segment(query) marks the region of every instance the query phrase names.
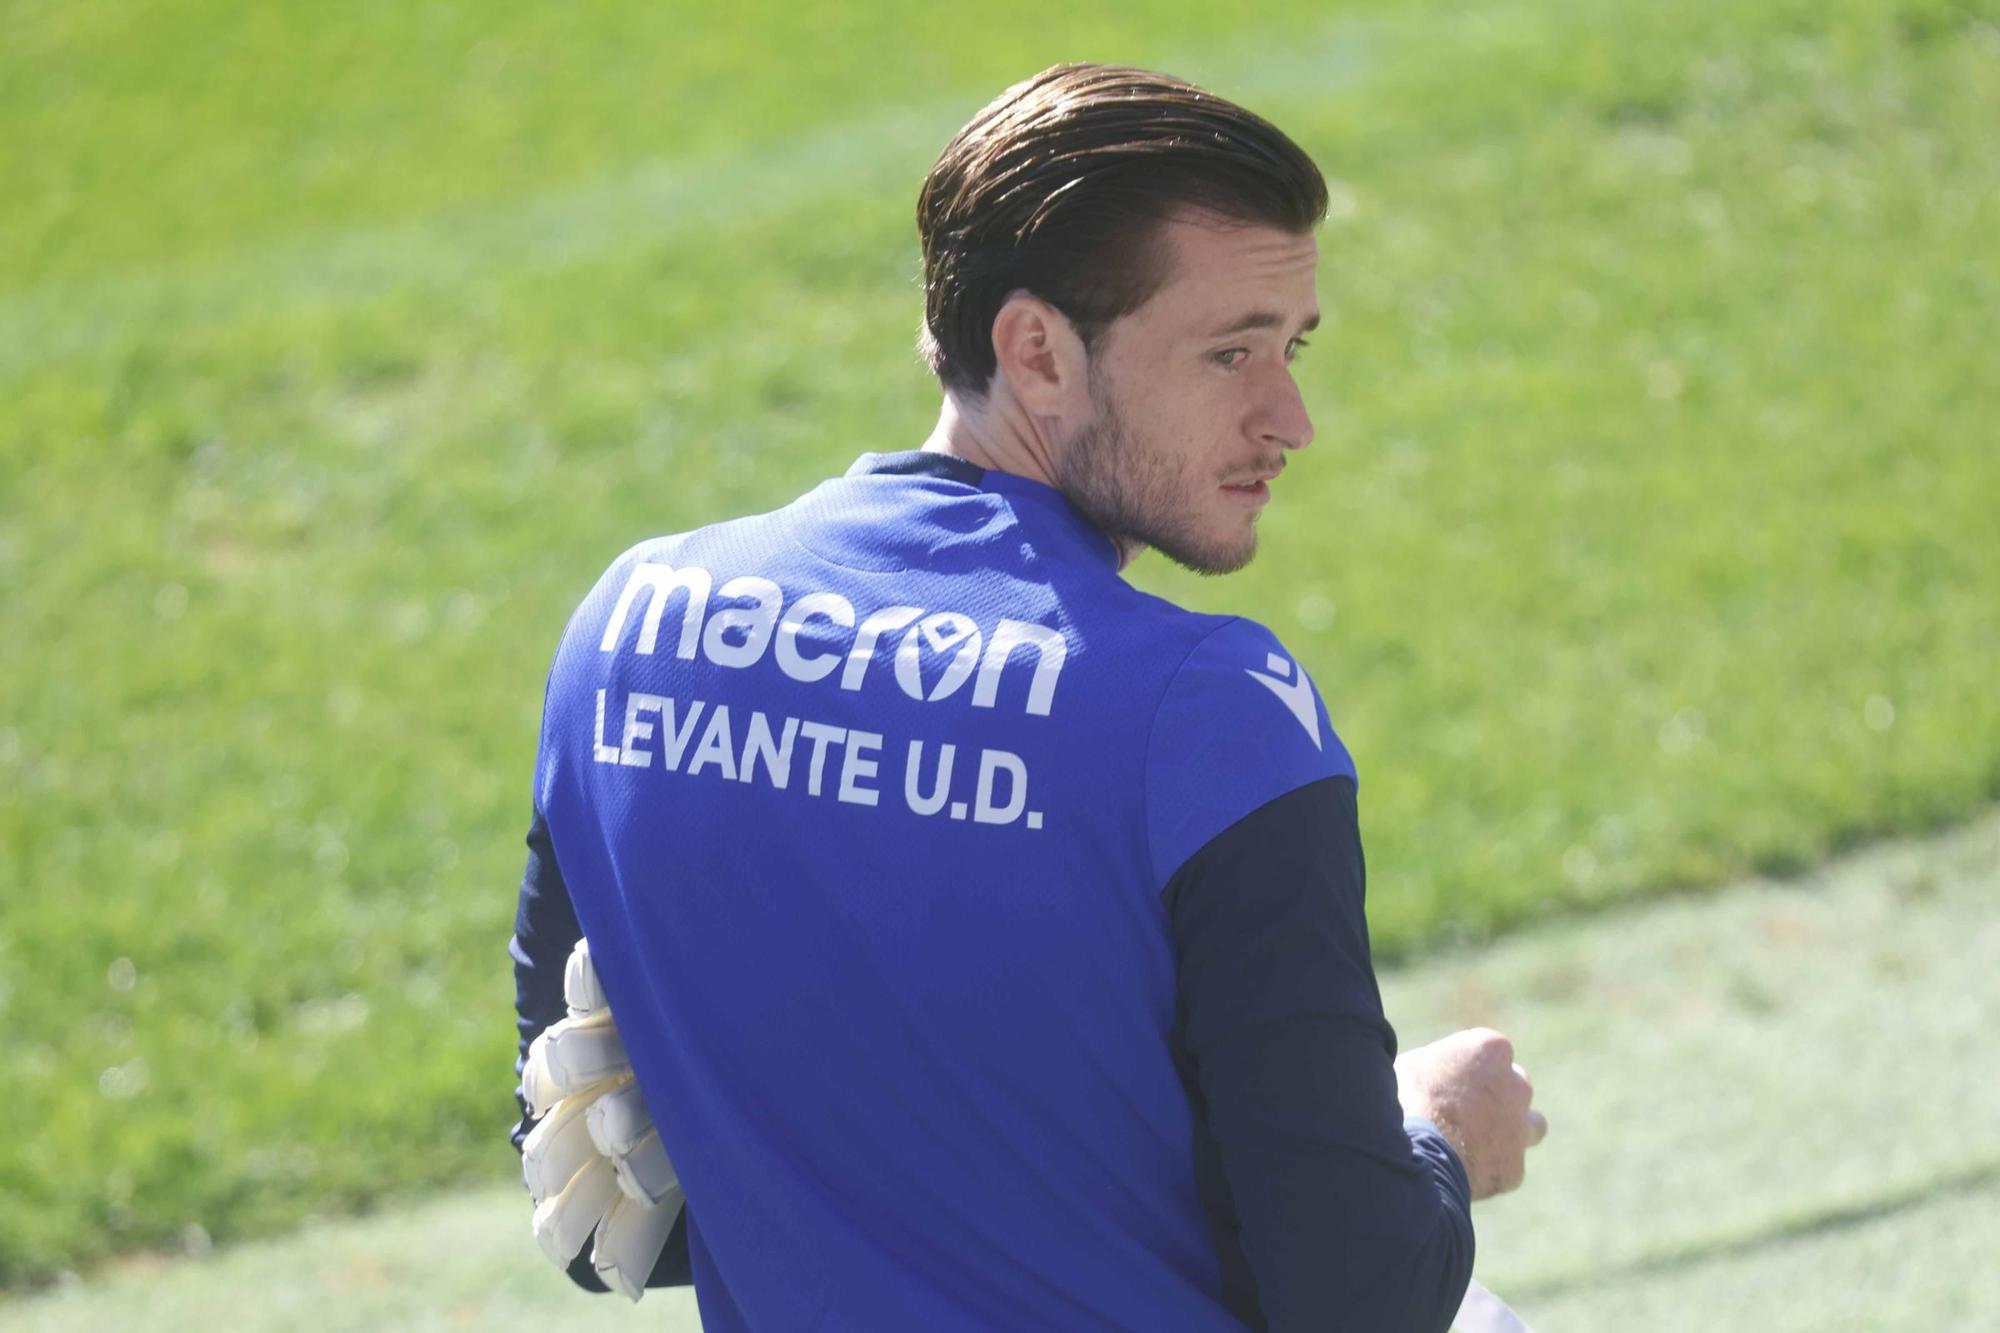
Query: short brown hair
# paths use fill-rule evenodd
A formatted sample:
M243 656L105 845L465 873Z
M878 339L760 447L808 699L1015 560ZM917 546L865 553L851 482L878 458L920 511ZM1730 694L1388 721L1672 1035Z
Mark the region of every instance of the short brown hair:
M1309 156L1267 121L1184 80L1128 67L1072 63L1057 65L1013 86L979 112L949 141L924 182L916 212L924 259L926 314L918 350L944 387L983 397L996 367L990 328L1009 294L1024 288L1064 312L1088 348L1107 325L1145 304L1169 275L1159 236L1161 225L1182 209L1198 209L1235 221L1306 233L1324 217L1328 200L1325 181Z

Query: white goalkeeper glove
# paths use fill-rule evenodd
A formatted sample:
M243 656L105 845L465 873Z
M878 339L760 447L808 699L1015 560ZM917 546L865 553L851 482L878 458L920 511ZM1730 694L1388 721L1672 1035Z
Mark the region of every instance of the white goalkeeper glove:
M565 1271L595 1230L592 1266L606 1284L636 1302L684 1205L684 1196L642 1096L584 940L579 940L566 966L564 993L570 1016L546 1029L531 1044L523 1067L521 1093L529 1115L540 1120L523 1144L523 1175L535 1204L533 1233L550 1260Z

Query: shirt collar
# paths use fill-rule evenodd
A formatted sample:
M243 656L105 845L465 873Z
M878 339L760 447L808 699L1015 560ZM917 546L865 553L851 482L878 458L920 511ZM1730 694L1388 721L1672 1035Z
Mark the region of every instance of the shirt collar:
M847 477L875 475L890 476L927 476L956 481L983 488L987 470L962 458L933 451L908 450L893 452L870 452L861 454L845 473Z
M843 475L849 478L868 476L917 476L952 481L1031 503L1035 508L1055 516L1081 543L1116 571L1120 568L1120 553L1115 543L1092 523L1057 488L1018 474L983 468L960 457L927 450L894 451L862 453Z

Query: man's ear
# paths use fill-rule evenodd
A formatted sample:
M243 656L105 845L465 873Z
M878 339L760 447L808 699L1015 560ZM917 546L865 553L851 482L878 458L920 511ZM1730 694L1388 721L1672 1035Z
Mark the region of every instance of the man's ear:
M1067 317L1050 304L1022 289L1011 293L995 317L991 333L997 369L1012 395L1034 417L1089 416L1088 356L1081 339Z

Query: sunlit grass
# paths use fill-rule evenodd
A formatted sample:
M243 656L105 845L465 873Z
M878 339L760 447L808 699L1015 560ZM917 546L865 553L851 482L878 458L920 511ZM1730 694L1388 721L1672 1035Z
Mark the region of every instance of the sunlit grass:
M0 314L0 1015L13 1037L0 1060L20 1132L0 1141L0 1284L33 1279L123 1246L178 1243L191 1223L220 1239L505 1166L512 1036L506 956L543 670L569 608L606 561L636 538L782 502L863 450L918 443L936 407L915 360L914 186L950 128L1007 81L1072 54L1175 63L1288 125L1339 182L1321 246L1325 327L1300 369L1321 436L1279 483L1259 562L1236 580L1199 582L1148 559L1136 577L1161 592L1265 618L1307 662L1360 766L1376 942L1388 955L1549 911L1807 862L1864 834L1955 820L2000 793L2000 629L1992 311L2000 308L2000 25L1990 7L1858 2L1832 7L1511 6L1464 18L1151 8L1086 30L952 14L849 28L807 14L780 27L813 38L809 78L772 48L768 15L678 17L693 45L657 30L663 11L261 11L30 6L11 19L0 90ZM243 79L194 78L173 57L222 40Z

